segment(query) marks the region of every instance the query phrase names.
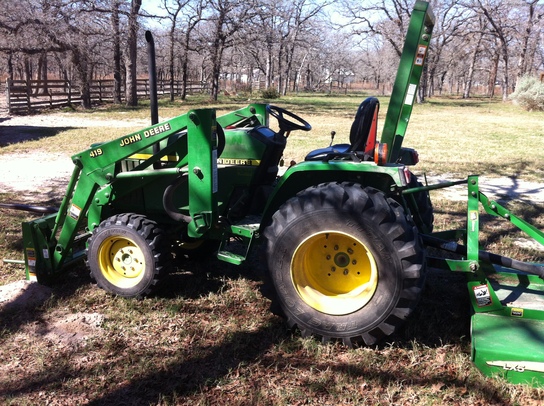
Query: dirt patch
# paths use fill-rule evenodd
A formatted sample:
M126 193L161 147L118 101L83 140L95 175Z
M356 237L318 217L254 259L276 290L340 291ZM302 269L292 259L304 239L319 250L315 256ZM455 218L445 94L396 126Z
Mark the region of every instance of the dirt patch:
M7 311L12 311L24 309L30 309L38 307L51 297L52 289L34 282L21 280L16 282L1 286L0 287L0 310Z
M97 313L83 313L65 314L58 312L54 312L45 319L35 322L29 327L27 332L33 336L41 338L48 341L54 345L62 347L77 347L85 344L87 340L99 334L102 330L102 325L104 321L104 315Z
M0 192L14 192L20 195L23 202L31 200L48 200L53 196L62 196L74 168L70 155L59 153L55 154L33 151L29 153L2 154L0 161ZM117 120L109 120L77 117L73 115L60 113L29 116L9 116L0 110L0 146L16 142L21 142L35 137L36 129L90 127L112 127L121 128L139 126L144 127L149 124L147 120L130 118Z
M48 154L40 152L34 152L31 154L12 154L2 155L2 159L0 159L0 172L2 176L0 180L0 190L3 192L13 192L20 196L21 201L25 202L31 200L41 201L50 199L53 196L62 196L65 190L74 167L69 156Z
M55 312L24 326L23 335L45 340L56 346L63 347L77 347L84 344L88 339L100 333L102 324L104 320L104 316L98 313L67 313ZM48 287L41 285L36 282L24 281L17 281L0 287L0 312L34 312L38 308L46 303L52 296L52 290Z

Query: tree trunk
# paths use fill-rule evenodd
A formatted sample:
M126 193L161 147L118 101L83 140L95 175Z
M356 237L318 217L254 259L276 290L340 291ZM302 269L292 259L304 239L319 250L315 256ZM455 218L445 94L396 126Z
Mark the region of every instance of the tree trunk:
M497 49L494 54L492 59L488 84L488 96L493 99L495 92L495 84L497 79L498 67L500 56L500 51Z
M537 0L533 0L533 2L529 4L529 13L527 21L521 42L520 53L517 66L516 85L517 86L520 80L526 72L527 68L527 53L529 41L532 31L534 17Z
M88 57L85 53L85 51L82 52L80 49L74 48L72 51L72 61L76 75L77 75L77 81L79 82L82 105L83 109L91 109L90 81Z
M120 38L120 31L119 8L120 6L119 1L114 1L112 8L111 23L113 34L113 60L114 66L113 77L114 81L113 92L113 102L116 104L121 104L122 79L121 70L121 61Z
M170 101L173 102L174 100L174 58L175 34L175 30L176 24L174 19L170 32L170 41L169 64L169 77L170 97Z
M471 90L474 76L476 63L479 52L479 50L483 36L483 33L480 33L478 39L477 43L475 46L471 55L469 68L467 77L465 82L465 86L463 94L463 99L470 98Z
M502 57L504 65L503 73L502 88L502 100L507 102L508 98L509 84L509 59L507 45L504 41L502 48Z
M126 105L133 107L138 105L137 92L137 36L139 27L137 17L143 0L132 0L131 10L128 19L128 60L126 64L127 75L126 76Z
M188 77L188 57L187 50L185 50L184 53L182 61L182 72L181 70L182 78L181 99L182 100L186 100L187 95Z
M177 24L177 19L178 15L181 10L181 5L178 3L177 9L173 13L169 13L171 20L172 24L169 33L170 44L169 45L169 76L170 98L171 103L174 101L175 93L174 85L175 83L174 79L175 77L175 68L174 64L175 58L175 35Z
M218 47L214 49L212 56L212 83L211 96L212 100L217 101L218 99L220 83L220 77L221 63L223 51L223 45L218 45Z
M211 100L218 101L219 90L220 82L219 84L222 62L222 57L226 39L224 31L223 33L225 22L226 16L223 9L219 15L216 24L216 28L213 47L212 52L212 77Z
M14 75L13 64L13 54L10 50L6 53L8 54L7 61L7 67L8 79L13 80L14 78L13 73Z

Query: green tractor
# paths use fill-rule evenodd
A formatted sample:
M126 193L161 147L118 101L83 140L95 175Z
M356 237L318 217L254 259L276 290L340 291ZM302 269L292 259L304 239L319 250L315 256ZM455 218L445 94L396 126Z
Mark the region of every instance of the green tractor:
M544 331L541 326L538 335L519 337L528 352L504 353L489 349L488 329L510 324L535 325L541 322L543 313L530 309L513 312L495 292L487 273L496 264L512 267L512 263L499 256L485 257L477 248L478 201L486 204L489 211L511 219L515 217L494 203L489 203L478 190L476 176L462 182L469 184L469 210L467 231L433 236L433 212L428 191L453 184L423 186L408 169L418 161L416 151L402 147L434 25L434 18L428 2L416 1L381 137L377 138L378 99L370 97L359 105L349 136L350 143L334 145L309 152L304 161L281 169L283 152L290 133L312 129L305 120L278 106L254 104L218 117L214 109L198 109L107 143L98 144L72 157L75 168L58 212L23 224L24 253L27 277L44 283L77 261L84 260L98 286L116 295L129 298L149 295L172 266L173 258L217 255L218 259L233 264L243 264L257 243L264 247L267 285L275 308L284 316L289 326L326 341L339 340L349 346L356 344L372 345L397 331L419 302L429 264L467 274L477 323L473 328L475 362L485 373L505 375L514 382L544 381L541 342ZM431 259L426 254L426 245L452 250L446 238L465 239L464 260ZM531 275L522 277L526 284L542 292L542 266L528 265ZM544 243L544 233L522 224L537 241ZM270 118L277 120L279 131L270 129ZM524 362L539 363L539 368L530 368Z

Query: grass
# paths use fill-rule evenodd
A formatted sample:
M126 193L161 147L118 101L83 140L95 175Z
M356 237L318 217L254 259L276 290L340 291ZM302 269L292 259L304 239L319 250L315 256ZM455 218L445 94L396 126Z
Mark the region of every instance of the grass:
M240 267L208 260L180 263L155 295L140 301L111 297L93 285L84 266L74 267L52 286L53 297L41 306L27 311L0 311L0 401L6 405L58 404L205 405L293 405L304 404L327 405L536 405L544 402L544 390L509 384L501 380L483 377L470 362L470 312L464 277L451 273L430 273L420 305L400 332L375 348L348 349L336 344L325 345L286 330L282 320L270 313L268 300L260 294L259 259L257 254ZM544 134L542 113L526 113L515 106L484 100L437 99L415 108L405 145L417 148L421 155L420 169L435 174L464 175L475 171L494 170L495 174L516 174L524 179L542 181L542 150L537 144ZM351 119L363 95L341 96L302 95L273 101L308 119L315 129L309 133L293 132L285 159L301 159L309 149L328 145L330 130L338 131L336 142L345 142ZM109 131L82 128L65 130L49 137L1 148L0 160L4 154L47 148L63 153L115 135ZM525 260L544 262L543 253L515 245L517 230L486 216L482 241L490 250ZM105 322L86 339L69 344L51 336L50 320L58 314L101 313ZM0 209L0 258L19 258L21 254L20 222L37 215ZM436 229L448 229L464 223L465 204L439 198L434 200ZM95 115L104 121L128 116L146 120L147 111L115 107L92 112L69 112L82 118ZM544 228L544 207L521 202L512 207L539 228ZM23 278L21 266L3 263L0 269L0 286ZM162 103L161 117L171 117L201 104L201 99L181 104ZM243 103L230 100L217 105L223 112ZM20 196L0 192L0 201L12 201ZM387 102L383 100L380 117L382 124ZM532 140L529 149L519 144Z
M526 112L518 106L493 100L484 99L464 100L449 98L438 98L421 105L415 105L403 146L414 148L420 153L420 162L415 171L437 175L448 174L461 178L471 174L484 174L494 176L515 176L523 179L540 181L544 179L544 146L542 140L544 136L544 112ZM310 122L313 128L310 133L296 132L291 136L285 154L285 161L301 161L309 150L329 145L331 130L336 132L334 143L349 143L349 132L357 106L367 96L363 94L341 95L328 95L305 94L296 96L288 96L270 102L293 111ZM3 148L0 153L13 153L38 149L48 152L58 151L61 144L66 155L82 151L82 146L113 139L141 128L149 116L146 103L142 103L142 107L138 109L115 106L109 106L90 112L73 111L62 113L66 115L75 115L83 120L89 119L110 120L140 120L132 127L116 127L70 128L47 137L37 137L23 143L15 143ZM218 115L246 105L247 99L226 98L214 104L199 96L182 103L161 101L159 109L161 119L167 119L199 107L217 108ZM388 98L380 98L381 104L379 122L383 126L388 103ZM250 101L260 102L264 100L255 99Z

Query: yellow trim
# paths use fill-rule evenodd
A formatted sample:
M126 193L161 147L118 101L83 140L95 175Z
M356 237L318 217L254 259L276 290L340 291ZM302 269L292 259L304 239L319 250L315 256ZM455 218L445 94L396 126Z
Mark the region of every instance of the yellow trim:
M144 277L146 266L144 253L131 239L119 236L112 236L102 242L98 250L98 262L102 275L114 286L125 289L136 286Z
M150 154L145 154L141 153L139 154L135 154L130 156L128 159L141 160L146 160L152 157L154 155ZM167 155L160 158L160 161L167 162L175 162L179 161L179 158L175 155Z
M334 315L343 315L352 313L362 308L370 301L376 290L378 283L378 270L376 262L371 252L360 240L346 233L335 231L323 231L312 235L306 239L296 248L291 263L291 274L292 282L299 295L307 305L323 313Z

